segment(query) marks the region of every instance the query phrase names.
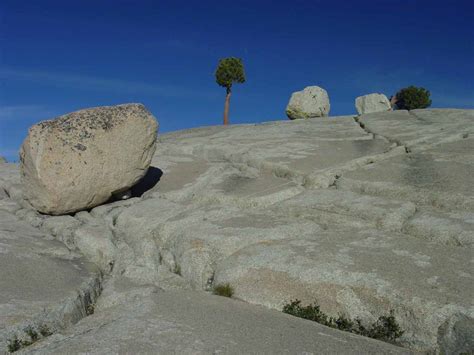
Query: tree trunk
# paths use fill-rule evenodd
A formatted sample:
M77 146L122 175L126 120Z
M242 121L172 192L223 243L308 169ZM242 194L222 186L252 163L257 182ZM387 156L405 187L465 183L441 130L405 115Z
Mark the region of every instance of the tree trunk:
M227 88L226 99L225 98L224 114L223 123L224 125L228 125L229 123L229 109L231 93L231 89L229 88Z

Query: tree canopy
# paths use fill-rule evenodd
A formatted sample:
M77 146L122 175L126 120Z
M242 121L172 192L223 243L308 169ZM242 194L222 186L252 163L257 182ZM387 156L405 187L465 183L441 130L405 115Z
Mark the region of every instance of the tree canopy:
M402 89L396 94L396 104L399 109L405 110L422 109L426 108L430 106L432 102L430 98L430 92L424 88L420 87L410 86Z
M220 60L217 67L215 74L217 84L226 88L229 92L233 83L245 83L245 74L243 64L241 58L229 57Z

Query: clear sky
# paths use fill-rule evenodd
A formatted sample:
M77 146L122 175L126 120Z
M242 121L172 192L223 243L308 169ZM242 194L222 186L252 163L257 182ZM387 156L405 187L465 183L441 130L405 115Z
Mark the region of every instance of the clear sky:
M360 95L376 92L392 95L400 88L411 85L422 86L432 91L433 107L474 108L474 0L377 0L245 1L94 0L66 1L0 0L0 154L11 160L17 160L17 152L31 124L82 108L131 102L143 102L157 118L162 132L207 125L221 124L225 90L215 83L214 72L219 58L234 56L242 58L246 69L247 83L234 87L230 111L230 123L248 123L286 119L285 108L292 92L300 90L309 85L317 85L327 89L331 104L330 116L355 114L354 99Z

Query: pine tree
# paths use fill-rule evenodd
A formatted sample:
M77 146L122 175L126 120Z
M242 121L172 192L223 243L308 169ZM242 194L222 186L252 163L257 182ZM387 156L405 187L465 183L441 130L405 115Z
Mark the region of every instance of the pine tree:
M232 57L220 59L215 74L217 84L221 86L226 88L226 96L224 110L224 115L223 124L228 126L229 122L229 109L231 93L233 83L245 83L245 76L243 64L241 59Z

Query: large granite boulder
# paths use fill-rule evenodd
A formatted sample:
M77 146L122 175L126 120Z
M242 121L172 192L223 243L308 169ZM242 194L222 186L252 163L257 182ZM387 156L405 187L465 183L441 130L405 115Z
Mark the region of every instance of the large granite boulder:
M43 213L58 215L91 208L107 201L114 194L128 189L144 176L148 169L155 150L157 127L157 121L142 104L126 104L122 105L86 109L64 115L52 120L43 121L31 127L28 135L21 148L20 156L22 181L24 185L24 194L34 208Z
M292 120L297 119L302 119L328 116L330 109L329 97L325 90L317 86L308 86L304 90L293 93L287 106L286 111L288 118Z
M384 94L374 93L372 94L365 95L356 98L355 102L355 106L357 111L359 115L377 112L390 111L392 110L390 102Z

